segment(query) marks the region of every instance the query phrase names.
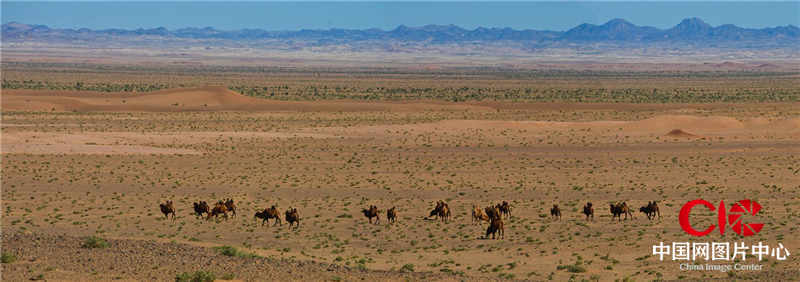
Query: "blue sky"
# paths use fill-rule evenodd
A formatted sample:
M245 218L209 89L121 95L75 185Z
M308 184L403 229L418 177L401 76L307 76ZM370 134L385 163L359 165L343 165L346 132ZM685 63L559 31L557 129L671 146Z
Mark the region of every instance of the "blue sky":
M80 2L57 1L52 2L16 1L2 1L2 23L13 21L45 25L61 28L150 28L163 26L171 29L185 27L214 27L220 29L260 28L270 30L282 30L344 28L371 28L392 29L399 25L418 26L429 24L453 24L471 29L479 26L490 27L509 27L520 29L566 30L582 23L601 24L613 18L623 18L635 24L666 28L673 26L685 18L698 17L715 26L728 23L755 28L800 24L800 1L769 2L765 1L751 2L653 2L570 2L562 1L540 2L390 2L386 1L354 2L311 1L293 2L286 1L276 2L140 2L104 1Z

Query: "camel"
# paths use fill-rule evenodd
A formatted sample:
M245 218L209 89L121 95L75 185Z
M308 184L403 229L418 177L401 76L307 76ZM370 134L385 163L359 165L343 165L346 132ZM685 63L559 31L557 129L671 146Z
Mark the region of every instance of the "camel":
M587 203L583 208L583 212L586 216L586 219L587 221L591 219L593 222L594 214L594 209L591 202L587 202Z
M296 223L295 227L299 227L300 222L300 218L298 212L296 208L292 208L290 207L285 213L285 217L286 221L290 224L290 228Z
M489 221L489 217L485 214L484 214L482 210L475 205L473 203L472 212L472 221L474 222L478 222L479 224L483 221Z
M434 208L434 209L431 210L428 217L434 217L434 215L438 219L440 211L443 205L443 202L438 200Z
M556 219L559 220L561 219L561 211L557 204L554 204L550 211L551 216Z
M199 201L201 202L197 202L193 203L193 205L194 211L197 217L203 217L203 213L209 214L208 213L210 212L210 208L206 202L204 201Z
M487 214L490 219L490 223L487 229L485 237L487 240L491 233L493 239L495 239L495 235L499 232L500 238L503 239L504 237L504 225L502 215L499 211L497 207L490 207L492 206L486 208Z
M510 218L511 214L511 208L510 204L506 201L503 201L502 204L498 204L497 207L498 209L501 213L503 215L507 218Z
M235 217L236 215L236 210L237 208L233 200L229 198L224 203L224 204L229 212L230 211L232 213L232 217Z
M486 207L485 210L487 216L491 221L491 219L496 217L500 217L500 213L496 206L490 206L488 207Z
M436 216L437 218L439 213L439 208L437 207L430 211L428 218L427 216L426 219L432 217Z
M657 215L660 220L661 218L661 216L659 207L656 201L652 201L652 204L649 204L652 217L655 218L656 216Z
M443 222L445 222L446 223L449 219L451 215L451 210L449 209L449 205L443 201L439 200L441 201L437 201L435 208L431 211L428 217L436 216L437 218L441 218Z
M167 200L165 204L159 204L161 212L165 215L165 218L169 218L169 214L172 214L172 219L175 220L175 218L176 212L172 201L171 200Z
M274 218L276 222L272 225L278 224L283 225L279 216L279 212L275 205L274 204L271 208L267 208L260 212L256 212L256 213L254 217L262 219L262 226L266 223L268 223L269 219Z
M396 207L392 207L392 208L387 210L387 221L389 221L389 223L393 223L396 222L396 218L397 216L396 211Z
M494 217L496 218L492 218L486 232L485 238L488 239L488 238L490 234L492 235L492 239L495 239L495 234L499 232L499 236L502 240L504 237L504 224L502 218L498 217Z
M447 223L451 215L451 210L449 209L449 205L443 201L441 201L441 207L440 207L437 215L441 218L443 222Z
M374 224L378 224L379 220L379 211L377 207L373 205L372 205L367 209L362 209L362 214L363 212L364 216L368 218L369 223L372 223L372 218L375 217L376 219Z
M656 201L651 201L653 202L648 202L648 205L640 208L640 212L645 213L649 221L657 217L656 216L660 219L661 217L658 205L657 205Z
M438 219L439 213L439 212L441 209L443 205L442 206L442 201L437 201L436 205L435 205L434 209L431 210L428 217L431 217L436 216Z
M628 217L630 214L631 219L633 219L633 215L628 206L626 202L621 202L623 203L611 204L610 205L610 209L613 216L612 215L612 220L616 217L621 222L622 218L623 213L625 215L625 219L626 221Z
M220 201L214 207L208 215L206 220L210 220L213 216L215 219L219 216L218 215L222 214L227 221L228 216L226 211L228 211L226 205Z

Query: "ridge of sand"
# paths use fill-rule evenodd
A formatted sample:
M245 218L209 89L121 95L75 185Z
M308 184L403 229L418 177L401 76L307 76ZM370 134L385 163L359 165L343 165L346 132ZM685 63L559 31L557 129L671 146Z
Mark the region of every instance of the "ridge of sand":
M690 133L687 132L680 129L674 129L666 134L665 136L671 137L690 138L694 138L698 137L697 135Z

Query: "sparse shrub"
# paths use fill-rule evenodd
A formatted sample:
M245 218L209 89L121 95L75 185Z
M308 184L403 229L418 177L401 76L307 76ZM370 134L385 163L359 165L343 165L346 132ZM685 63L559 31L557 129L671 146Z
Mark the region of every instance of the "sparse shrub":
M83 248L105 248L109 247L109 245L107 241L106 241L102 238L95 236L90 236L85 239L83 244L82 245Z
M217 247L213 248L215 249L221 253L222 255L234 257L251 258L261 257L258 255L241 251L234 247L230 246L219 246L221 247Z
M12 263L16 261L16 256L10 253L6 252L2 252L2 254L0 257L0 262L4 263Z
M215 275L211 272L201 271L197 271L191 274L186 272L177 275L175 279L176 282L212 282L216 279Z
M557 265L557 270L565 270L572 273L583 273L587 271L585 268L579 265L559 265L558 267Z

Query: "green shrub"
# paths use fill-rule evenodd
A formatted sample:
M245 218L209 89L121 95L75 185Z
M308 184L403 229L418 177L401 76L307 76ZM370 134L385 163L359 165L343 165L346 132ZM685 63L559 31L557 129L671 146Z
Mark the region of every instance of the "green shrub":
M89 236L91 237L87 237L82 245L83 248L105 248L109 246L108 242L101 238L96 236Z
M177 275L175 279L176 282L213 282L216 278L214 274L210 272L202 271L197 271L191 274L186 272Z
M230 246L222 246L218 247L213 247L222 254L226 256L236 257L249 258L256 258L261 256L258 256L258 255L241 251L234 247Z
M4 252L2 252L2 254L0 257L0 262L4 263L12 263L16 261L16 256L10 253Z
M557 266L558 271L559 270L565 270L572 273L583 273L587 271L583 266L577 265L561 265Z

